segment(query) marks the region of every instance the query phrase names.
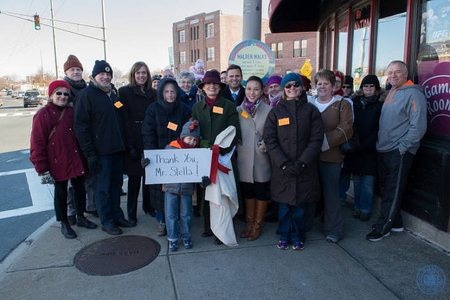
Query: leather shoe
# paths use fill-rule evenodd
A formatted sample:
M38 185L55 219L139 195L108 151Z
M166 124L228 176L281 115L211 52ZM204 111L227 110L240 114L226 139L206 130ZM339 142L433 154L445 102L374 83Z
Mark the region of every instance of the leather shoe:
M131 227L135 227L136 225L135 221L134 223L129 221L125 219L118 221L116 223L117 226L122 227L128 228Z
M219 239L218 240L217 236L214 242L214 245L220 245L224 243Z
M77 219L77 226L80 227L84 227L88 229L93 229L97 228L97 225L94 223L88 220L86 217L82 216L78 216Z
M102 227L102 231L103 231L111 235L120 235L124 232L119 228L114 226L110 226L108 227Z
M61 231L65 238L69 239L73 239L77 238L77 234L75 232L71 227L69 223L70 222L61 222Z

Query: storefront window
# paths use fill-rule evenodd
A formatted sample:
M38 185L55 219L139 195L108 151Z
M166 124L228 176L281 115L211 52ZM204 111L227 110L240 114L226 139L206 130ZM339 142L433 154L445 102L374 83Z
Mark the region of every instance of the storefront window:
M330 22L329 27L329 31L328 48L327 67L328 69L332 69L334 64L334 24L334 20L333 18Z
M359 88L359 84L363 77L368 74L368 67L369 63L368 60L369 54L370 34L370 4L364 7L355 11L354 14L354 21L353 46L351 66L350 72L355 81L355 85L354 86L355 90Z
M406 23L406 18L407 0L397 0L394 6L392 0L380 0L380 14L378 22L378 30L376 54L375 67L375 73L378 77L381 85L384 89L387 77L387 67L390 62L394 60L404 60Z
M418 83L422 85L427 99L428 133L450 137L450 26L450 2L447 0L433 0L431 1L423 1L422 6L420 44L417 62Z
M346 73L347 62L346 57L347 59L347 53L348 31L348 24L347 20L340 20L339 23L339 36L338 45L337 66L338 70L342 71L342 72Z

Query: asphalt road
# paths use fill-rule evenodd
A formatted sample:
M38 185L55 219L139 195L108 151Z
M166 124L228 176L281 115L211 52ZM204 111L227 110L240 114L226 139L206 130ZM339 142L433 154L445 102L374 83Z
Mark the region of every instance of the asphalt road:
M0 109L0 134L1 138L0 149L0 235L1 239L0 246L0 263L4 260L15 248L44 223L54 216L52 197L53 192L52 187L41 185L40 180L29 160L29 141L33 116L40 107L23 108L22 100L2 96L3 105Z

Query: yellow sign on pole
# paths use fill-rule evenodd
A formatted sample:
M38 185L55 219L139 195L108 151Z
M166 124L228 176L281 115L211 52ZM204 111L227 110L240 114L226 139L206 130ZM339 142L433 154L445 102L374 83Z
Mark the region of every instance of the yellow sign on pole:
M313 69L309 61L311 60L307 59L306 59L304 64L303 65L301 69L301 74L305 76L310 80L311 80L311 78L310 74L312 73Z

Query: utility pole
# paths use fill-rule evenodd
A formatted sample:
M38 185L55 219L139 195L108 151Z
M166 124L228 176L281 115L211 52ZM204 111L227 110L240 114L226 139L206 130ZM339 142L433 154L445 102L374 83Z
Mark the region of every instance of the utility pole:
M252 39L255 40L261 40L261 20L262 16L261 7L262 0L243 0L243 41Z
M57 53L56 40L55 30L54 23L54 15L53 4L53 0L50 0L51 8L51 23L53 35L54 50L55 66L56 79L58 79L59 72L58 69Z
M104 53L104 60L107 61L107 53L106 36L106 22L105 9L105 5L104 0L101 0L102 4L102 25L103 35Z

